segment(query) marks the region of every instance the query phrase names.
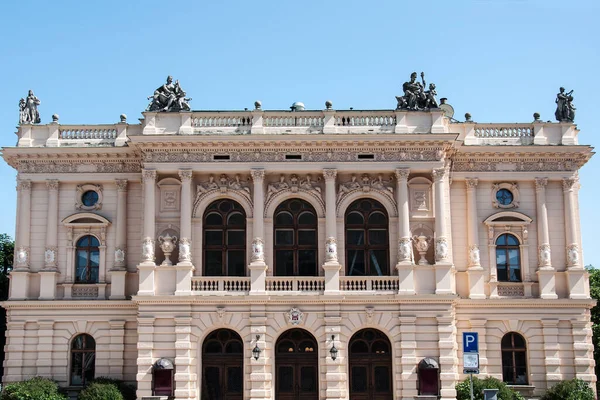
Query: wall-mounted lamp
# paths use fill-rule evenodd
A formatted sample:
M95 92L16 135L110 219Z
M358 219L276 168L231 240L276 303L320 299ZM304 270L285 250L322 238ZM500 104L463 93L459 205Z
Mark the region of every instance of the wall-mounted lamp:
M255 360L258 360L260 356L261 350L258 346L258 340L260 339L260 335L256 335L256 344L252 351L252 354Z
M331 359L335 361L337 358L338 353L338 349L335 346L335 335L332 335L331 338L332 342L332 346L330 350Z

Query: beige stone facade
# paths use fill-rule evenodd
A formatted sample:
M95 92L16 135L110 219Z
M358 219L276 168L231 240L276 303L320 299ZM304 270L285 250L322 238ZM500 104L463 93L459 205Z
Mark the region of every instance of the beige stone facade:
M462 379L462 332L479 332L481 373L504 379L531 395L542 393L554 381L576 377L595 383L590 317L591 302L581 247L577 172L592 155L591 147L578 144L576 127L569 123L478 124L454 122L437 109L426 112L337 110L282 112L257 109L250 111L145 112L140 124L87 125L20 125L17 147L3 149L4 159L19 172L15 268L11 274L7 340L4 383L38 375L52 377L65 386L78 386L80 369L93 366L93 374L137 382L138 397L151 396L158 385L153 380L154 364L164 358L173 363L175 399L412 399L433 394L444 400L455 399L455 384ZM238 357L210 352L208 344L217 331L238 337L243 345ZM74 357L75 339L83 333L93 337L95 356L80 366ZM307 345L284 342L293 333L305 338ZM435 375L427 375L418 365L427 358ZM173 235L172 265L165 261ZM360 351L359 337L370 347Z

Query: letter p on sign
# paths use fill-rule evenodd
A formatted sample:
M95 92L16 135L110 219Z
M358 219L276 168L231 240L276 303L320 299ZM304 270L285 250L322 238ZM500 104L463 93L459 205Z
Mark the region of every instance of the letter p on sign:
M476 332L463 332L463 352L466 353L478 353L478 333Z

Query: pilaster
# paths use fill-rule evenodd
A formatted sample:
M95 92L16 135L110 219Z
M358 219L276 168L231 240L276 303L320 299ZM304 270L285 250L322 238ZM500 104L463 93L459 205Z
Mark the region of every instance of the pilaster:
M594 372L594 348L592 342L592 334L591 323L588 321L575 320L577 321L571 321L573 342L574 356L573 364L575 368L575 377L590 383L591 387L595 389L595 383L597 378ZM587 314L585 318L589 318L589 314Z
M564 208L565 218L566 257L567 261L567 279L569 287L569 297L572 299L584 299L589 297L586 293L585 280L587 275L581 260L580 245L578 241L577 219L575 193L579 185L578 176L563 179Z
M560 352L559 333L558 325L560 321L557 319L542 319L542 328L544 345L546 376L546 380L549 387L558 381L562 380Z
M267 318L264 314L264 310L257 315L250 316L250 337L246 339L249 346L246 353L250 355L250 378L247 384L250 390L250 400L272 400L272 385L273 379L271 366L274 361L274 349L270 347L266 339L267 329ZM256 345L261 349L261 353L257 361L252 355L252 350Z
M138 353L137 361L138 371L136 376L137 384L137 397L140 398L152 395L152 368L154 360L153 354L154 342L154 324L155 318L151 317L138 317L138 341L137 345Z
M26 321L12 321L10 316L8 316L7 321L6 341L5 350L4 370L3 383L21 381L25 379L23 371L24 361L25 339L26 333L25 329Z
M181 199L180 228L181 236L179 242L179 259L176 268L176 295L191 295L191 279L195 268L192 263L192 255L191 251L192 237L192 193L191 189L192 183L192 170L180 170L179 175L181 182Z
M488 375L488 361L487 352L486 331L486 327L487 319L470 319L469 322L471 326L471 331L478 332L479 342L479 354L480 374L484 375Z
M458 375L457 371L458 367L456 332L455 320L453 316L437 316L438 328L438 344L440 355L439 359L440 369L440 400L452 400L456 399L456 391L455 386L458 380Z
M399 316L400 328L401 369L402 379L402 400L413 400L418 395L417 384L417 362L416 351L417 347L416 328L417 316Z
M340 272L341 266L338 260L337 233L336 198L336 191L335 187L337 174L337 169L324 169L323 174L325 182L326 219L325 262L323 266L325 278L325 294L332 294L339 293L340 283Z
M143 211L144 217L142 251L142 262L138 265L139 275L139 286L138 295L143 296L149 296L154 295L155 289L155 271L156 267L155 260L155 187L157 174L155 170L146 170L142 170L142 177L144 189L144 202Z
M110 377L114 377L118 379L123 379L124 365L124 356L123 356L125 348L124 344L125 326L125 320L109 320L110 329L109 334L110 336L109 349L109 370L108 372Z
M266 274L267 266L264 259L264 169L251 169L251 175L253 182L253 230L252 253L251 262L249 267L251 278L251 287L250 294L264 294L266 291Z
M453 277L453 266L450 251L450 246L449 239L447 235L447 228L445 198L445 185L448 175L448 171L444 168L433 169L432 174L434 181L435 203L435 255L436 265L435 263L436 294L450 294L454 293Z
M124 179L116 179L115 183L117 191L117 216L115 226L115 244L114 263L109 272L111 276L111 294L109 299L114 300L120 300L125 299L125 290L127 255L126 237L127 217L127 189L128 181Z
M478 178L466 178L467 214L467 227L468 249L468 266L467 273L469 281L469 298L474 299L485 299L484 272L480 262L479 235L479 221L477 203L477 192Z
M192 317L175 317L175 347L176 351L175 360L175 374L174 378L175 382L175 398L185 400L195 400L197 375L192 373L193 358L192 349L192 326Z
M18 178L17 183L17 191L18 213L17 218L18 224L16 232L17 232L15 246L15 267L13 272L30 271L30 240L31 218L31 181Z
M37 333L38 337L36 367L37 365L37 376L49 378L53 378L52 371L53 364L52 362L54 326L54 321L42 321L38 321L38 328Z
M558 299L556 292L555 271L552 265L550 240L549 235L549 230L546 199L546 187L548 182L548 178L535 178L536 198L537 223L538 235L538 268L537 272L540 289L540 297L544 299Z
M413 245L411 239L410 222L408 184L408 180L410 173L410 169L406 168L399 168L395 170L397 186L396 191L398 214L398 262L396 266L399 277L399 294L415 295L415 286L413 250Z
M342 319L339 315L339 310L333 315L328 314L324 317L325 325L325 344L324 348L325 354L325 360L326 400L345 400L347 396L346 390L348 379L347 375L348 351L346 344L348 340L340 340ZM337 358L333 360L330 353L331 348L335 345L339 352Z

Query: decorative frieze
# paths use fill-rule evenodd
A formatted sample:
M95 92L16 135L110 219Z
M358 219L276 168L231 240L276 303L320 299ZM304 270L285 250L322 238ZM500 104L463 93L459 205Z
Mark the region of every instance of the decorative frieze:
M498 296L503 297L524 297L524 286L521 284L504 284L500 283L498 286Z
M217 182L213 175L210 176L208 181L202 182L196 186L196 197L194 203L194 208L205 197L215 192L225 193L231 191L236 193L243 197L249 206L252 207L252 199L250 186L248 182L249 178L245 179L242 179L239 174L232 178L231 178L224 174L222 174ZM264 177L264 171L260 170L252 170L252 176L254 176L255 171L262 171Z
M83 162L74 160L48 161L39 161L27 160L19 161L16 169L21 173L76 173L80 172L97 173L139 173L141 170L140 161L134 159L130 161L108 160L104 161L100 160L96 161Z
M340 184L338 188L338 196L337 201L338 205L345 197L356 191L368 192L372 191L376 191L388 197L393 202L395 202L394 197L394 189L390 180L383 179L383 175L379 174L376 178L372 178L369 174L363 174L359 182L356 175L352 175L350 180Z
M454 159L453 166L453 172L513 172L517 171L521 172L536 171L575 171L582 167L589 160L589 155L581 153L566 153L558 155L556 154L549 155L548 158L532 158L525 155L520 157L512 153L479 153L471 159L469 155L458 156Z

